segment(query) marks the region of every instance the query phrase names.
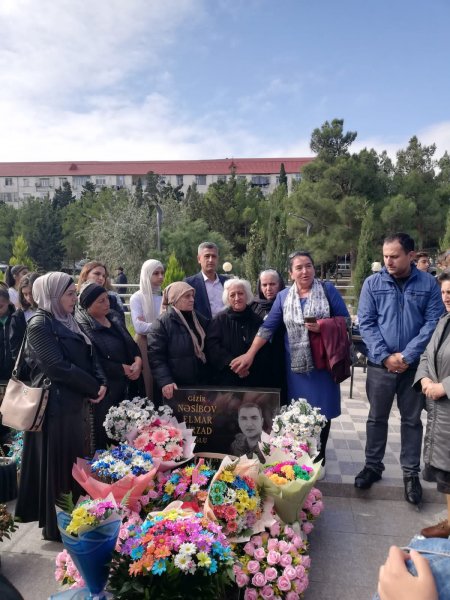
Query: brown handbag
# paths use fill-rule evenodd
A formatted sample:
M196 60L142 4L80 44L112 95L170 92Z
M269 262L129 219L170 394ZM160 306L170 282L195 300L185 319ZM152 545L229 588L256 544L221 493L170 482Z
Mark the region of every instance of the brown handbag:
M17 376L22 357L26 336L25 334L16 362L12 375L8 383L2 399L1 398L0 411L2 424L19 431L41 431L48 399L49 391L51 384L50 379L44 378L43 387L37 388L29 386L19 380Z

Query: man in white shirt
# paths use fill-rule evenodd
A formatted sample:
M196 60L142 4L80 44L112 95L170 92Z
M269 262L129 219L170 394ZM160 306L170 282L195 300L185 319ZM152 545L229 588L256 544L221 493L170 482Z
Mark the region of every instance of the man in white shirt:
M197 274L186 278L184 280L196 290L194 309L208 319L212 319L217 314L225 308L222 300L223 286L228 277L220 275L216 271L219 258L219 253L217 245L211 242L202 242L198 248L198 261L201 267L201 271Z

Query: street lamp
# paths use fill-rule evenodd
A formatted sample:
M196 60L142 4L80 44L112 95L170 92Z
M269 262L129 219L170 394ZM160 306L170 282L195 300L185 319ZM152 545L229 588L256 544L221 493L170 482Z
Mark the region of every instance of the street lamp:
M226 274L229 274L232 270L232 263L228 262L224 262L222 266L223 270Z
M307 219L294 213L288 213L289 216L292 216L306 223L307 227L306 232L306 236L308 237L313 226L313 223Z

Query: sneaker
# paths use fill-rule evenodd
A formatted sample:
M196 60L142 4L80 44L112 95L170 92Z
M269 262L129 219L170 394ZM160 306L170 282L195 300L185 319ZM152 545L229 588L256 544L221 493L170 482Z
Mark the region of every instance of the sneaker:
M450 525L448 520L444 520L435 525L430 526L421 530L421 535L426 538L442 538L447 539L450 535Z
M406 501L413 505L417 505L421 503L422 499L422 489L418 475L409 475L403 477L404 483L405 493L404 491Z
M381 475L372 469L368 468L369 467L364 467L362 471L355 477L355 481L354 486L360 489L369 489L373 484L381 479Z

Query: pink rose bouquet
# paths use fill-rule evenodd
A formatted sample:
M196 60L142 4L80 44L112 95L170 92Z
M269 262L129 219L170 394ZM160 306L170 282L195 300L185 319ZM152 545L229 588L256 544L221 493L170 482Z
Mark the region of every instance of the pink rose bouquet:
M299 514L299 520L301 524L302 531L307 535L311 532L314 526L313 523L323 510L324 506L322 499L322 494L320 490L316 488L312 488L305 500L303 504L302 509Z
M308 545L291 527L282 525L278 522L270 528L270 533L266 531L259 535L252 536L245 545L239 545L235 550L237 561L233 568L236 583L239 588L245 588L244 600L271 600L277 598L283 598L291 600L299 599L308 586L308 572L310 564L310 558L305 553Z

